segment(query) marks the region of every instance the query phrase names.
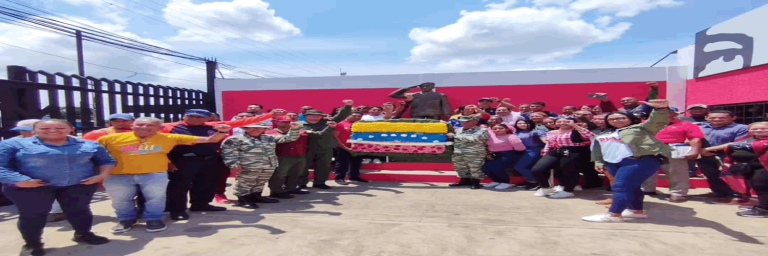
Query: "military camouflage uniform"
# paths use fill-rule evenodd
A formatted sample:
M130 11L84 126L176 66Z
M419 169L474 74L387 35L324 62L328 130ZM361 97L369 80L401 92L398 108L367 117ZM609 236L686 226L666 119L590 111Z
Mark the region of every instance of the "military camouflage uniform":
M273 135L263 134L258 137L253 137L246 134L234 136L227 139L222 143L222 155L224 159L224 163L231 168L241 167L242 171L236 176L236 183L234 189L234 195L239 196L245 196L254 193L260 194L263 190L267 182L271 177L278 164L278 158L275 151L276 143L286 143L294 141L298 139L300 134L298 129L292 129L285 135Z
M454 152L452 157L452 161L454 169L460 178L483 179L485 174L482 171L482 167L485 161L486 153L487 155L486 143L490 135L487 129L477 126L469 129L461 128L456 129L454 139Z

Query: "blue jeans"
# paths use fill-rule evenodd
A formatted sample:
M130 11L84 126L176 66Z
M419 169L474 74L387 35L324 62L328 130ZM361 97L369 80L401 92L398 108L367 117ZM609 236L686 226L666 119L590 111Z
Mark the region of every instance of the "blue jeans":
M509 175L506 171L507 168L520 158L521 152L519 151L505 151L501 152L494 152L497 156L492 160L487 160L482 169L486 175L490 177L493 182L504 183L509 183L510 179Z
M661 165L660 159L654 156L647 156L637 159L624 158L620 163L605 163L610 174L614 176L614 182L611 186L613 193L613 197L611 206L608 212L615 213L622 213L625 209L636 210L643 210L643 204L644 194L641 189L642 183L656 173Z
M103 183L107 193L112 200L112 205L115 210L118 220L122 221L129 220L135 220L137 217L137 209L134 199L137 194L137 185L146 199L144 217L145 220L161 220L164 215L164 211L166 206L166 193L168 182L168 176L167 172L156 172L158 173L118 175L112 175L105 179Z
M523 175L528 182L535 182L535 178L532 173L532 167L541 157L541 152L542 148L538 147L530 147L525 150L523 154L514 166L514 167L519 173Z

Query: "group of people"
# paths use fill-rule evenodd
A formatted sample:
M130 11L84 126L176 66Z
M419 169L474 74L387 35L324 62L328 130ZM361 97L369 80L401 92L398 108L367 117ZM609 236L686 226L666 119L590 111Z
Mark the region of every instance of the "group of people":
M312 188L331 189L326 183L332 170L338 185L369 182L360 177L360 168L366 158L378 163L385 160L353 154L349 140L354 122L403 118L407 109L416 107L415 99L428 99L438 110L411 112L411 118L444 119L455 127L455 132L447 134L454 141L453 166L460 179L453 187L508 189L514 187L535 191L534 196L554 198L573 197L577 190L604 187L599 172L609 177L613 198L600 203L611 204L607 213L584 217L585 222L614 222L647 217L642 205L644 196L656 193L656 172L662 167L670 182L670 202L685 202L689 187L689 169L697 167L706 176L714 197L746 199L720 179L722 170L745 176L760 199L757 206L742 208L738 215L746 217L768 217L768 143L768 122L753 123L749 126L734 123L735 115L726 111L709 111L705 104L688 106L689 118L664 99L656 99L658 85L649 82L651 90L645 102L629 97L621 99L622 108L616 108L605 93L590 94L600 104L564 107L559 114L547 110L543 101L514 106L509 99L481 98L476 105L462 106L452 112L446 110L445 95L430 94L435 84L421 84L422 93L408 94L409 86L390 95L406 99L398 104L385 103L380 106L356 106L350 99L328 114L307 105L297 112L275 109L265 110L262 105L253 104L227 122L208 110L190 108L179 122L165 123L159 119L119 113L110 115L108 128L88 132L80 138L71 136L75 128L65 120L25 120L18 124L19 137L0 142L0 179L4 193L19 209L19 229L25 242L23 251L31 255L44 255L42 232L47 221L68 220L75 230L74 241L100 245L110 241L91 232L93 217L88 205L101 182L111 200L118 222L111 232L128 232L143 218L148 232L159 232L168 228L163 221L166 211L172 220L190 219L188 211L226 211L225 207L211 205L213 201L250 209L309 193L310 166L313 170ZM237 172L232 201L224 195L227 178ZM510 184L509 168L525 177L524 183ZM480 185L485 176L492 178L492 183ZM269 196L263 195L265 186L269 188ZM587 182L579 186L582 174Z

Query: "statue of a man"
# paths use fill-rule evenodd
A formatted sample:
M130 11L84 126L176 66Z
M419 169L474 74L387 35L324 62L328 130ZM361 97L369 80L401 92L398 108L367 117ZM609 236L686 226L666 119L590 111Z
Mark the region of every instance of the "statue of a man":
M450 117L452 109L445 95L440 93L434 92L435 84L431 82L427 82L418 85L399 89L390 94L389 97L401 99L406 98L406 92L418 87L422 90L420 92L412 94L413 98L411 105L411 110L410 114L411 118L440 120L443 116Z

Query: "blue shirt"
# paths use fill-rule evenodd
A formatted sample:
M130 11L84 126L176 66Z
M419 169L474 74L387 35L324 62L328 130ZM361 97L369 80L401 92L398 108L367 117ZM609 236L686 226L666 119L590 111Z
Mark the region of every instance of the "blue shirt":
M714 128L708 121L704 123L699 123L705 135L706 139L704 146L707 147L716 146L728 143L730 143L743 138L749 135L748 130L748 125L732 123L728 125L721 127Z
M184 156L198 156L202 157L215 156L219 154L220 146L219 142L213 143L201 143L193 145L176 145L169 154L169 158L174 162ZM209 137L215 134L216 132L213 125L208 125L188 126L183 123L179 123L171 129L170 133L203 137Z
M26 138L5 140L0 143L0 183L12 184L31 179L40 179L49 186L60 187L80 184L82 180L95 176L98 172L95 167L115 165L116 161L112 158L103 146L96 142L69 137L63 145L54 145L43 142L36 136Z
M298 115L298 121L306 121L306 118L304 114L302 113Z
M526 148L542 148L546 145L540 138L546 138L547 132L539 130L534 130L532 131L517 131L516 134L522 141Z

